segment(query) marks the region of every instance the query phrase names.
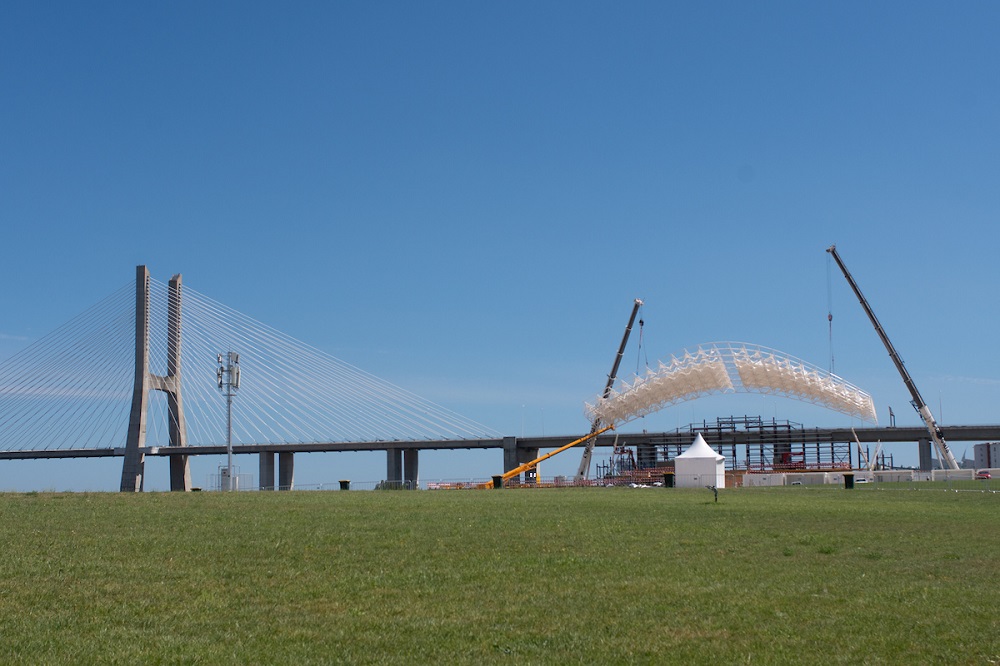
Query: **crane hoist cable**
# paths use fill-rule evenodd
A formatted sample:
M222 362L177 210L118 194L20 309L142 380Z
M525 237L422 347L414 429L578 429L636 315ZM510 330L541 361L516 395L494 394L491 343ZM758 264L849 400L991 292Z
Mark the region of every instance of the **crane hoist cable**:
M641 362L645 360L645 368L648 369L649 365L648 357L644 345L644 320L642 317L642 306L640 306L639 313L639 321L638 346L637 350L636 375L640 375Z
M827 258L827 292L828 314L828 330L829 342L830 374L835 374L835 363L833 343L833 334L832 293L832 258L828 253Z

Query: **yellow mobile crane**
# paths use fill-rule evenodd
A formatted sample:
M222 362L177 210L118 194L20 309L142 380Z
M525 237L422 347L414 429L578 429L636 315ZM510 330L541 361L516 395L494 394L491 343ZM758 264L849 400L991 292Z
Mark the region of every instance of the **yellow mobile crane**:
M827 249L841 270L881 339L912 397L911 403L922 419L938 452L939 462L942 466L946 464L949 469L958 470L959 466L947 443L941 430L918 390L913 380L870 306L847 268L837 252L834 244Z
M590 433L531 461L525 463L504 473L500 478L501 485L510 479L534 468L541 462L585 441L592 440L601 434L609 430L613 429L614 425L612 424L594 430ZM490 481L477 487L482 488L493 488L497 487L494 481Z
M492 481L479 485L478 488L492 488L501 487L506 481L534 468L541 462L555 455L584 442L587 444L576 478L577 481L585 479L589 469L593 449L597 436L614 428L614 424L602 425L600 419L593 421L590 433L550 452L506 472ZM620 363L633 325L638 312L643 303L642 299L635 299L634 306L602 397L607 398L615 381Z

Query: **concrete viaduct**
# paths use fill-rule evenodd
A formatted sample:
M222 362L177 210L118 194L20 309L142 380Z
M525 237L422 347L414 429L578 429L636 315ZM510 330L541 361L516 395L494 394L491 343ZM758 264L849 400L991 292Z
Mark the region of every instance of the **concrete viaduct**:
M415 484L418 478L419 452L423 450L452 450L503 449L503 471L508 471L523 463L538 458L539 450L556 448L576 438L572 436L539 437L468 440L346 442L233 445L233 453L240 455L255 454L259 456L259 487L263 490L294 488L294 453L385 451L387 460L385 478L389 481ZM707 430L701 433L713 447L734 445L773 446L781 436L792 442L811 444L849 443L857 440L863 443L915 443L919 448L920 469L932 469L931 444L926 429L922 427L873 427L869 428L796 428L783 434L772 432ZM691 443L692 432L682 430L670 432L648 433L619 433L618 444L636 447L640 461L648 459L658 445L685 446ZM125 447L69 450L0 452L0 460L123 457L129 456ZM1000 440L1000 425L958 425L941 427L948 442L976 442ZM190 446L142 447L141 456L168 457L172 462L180 456L205 455L226 455L226 445L212 446ZM615 433L598 436L595 446L612 447L615 442Z

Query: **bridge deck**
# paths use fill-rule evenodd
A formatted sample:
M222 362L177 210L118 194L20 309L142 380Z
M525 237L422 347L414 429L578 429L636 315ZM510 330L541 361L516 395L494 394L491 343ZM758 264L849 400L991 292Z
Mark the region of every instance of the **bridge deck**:
M420 450L503 449L506 441L513 441L518 449L546 449L559 447L579 436L555 436L501 439L339 442L233 445L233 454L382 451L403 449ZM794 428L784 432L743 430L724 431L706 430L701 433L710 445L765 445L783 441L810 443L833 443L854 442L855 436L863 443L916 443L929 437L924 427L870 427L863 428ZM125 456L123 448L112 448L20 451L0 451L0 460L114 457ZM655 433L618 433L618 443L625 446L648 445L689 445L693 434L687 430ZM956 425L941 427L947 441L1000 441L1000 425ZM227 450L225 445L178 447L146 447L141 451L148 456L205 455L225 455ZM597 437L596 446L611 447L615 444L616 434L607 434Z

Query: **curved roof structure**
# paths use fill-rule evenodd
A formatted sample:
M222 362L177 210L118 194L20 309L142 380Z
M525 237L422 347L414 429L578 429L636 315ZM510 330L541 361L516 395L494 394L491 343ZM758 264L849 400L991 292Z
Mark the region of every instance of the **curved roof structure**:
M660 361L657 369L651 369L643 376L621 383L610 392L607 398L599 396L594 403L585 405L585 412L591 421L599 420L605 423L621 423L655 412L668 406L707 395L721 393L748 392L777 395L811 403L873 423L878 422L871 396L843 379L818 367L772 349L752 344L733 342L717 342L699 345L695 351L684 350L680 356L674 355L667 361Z

